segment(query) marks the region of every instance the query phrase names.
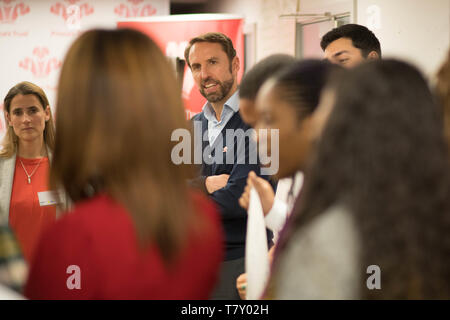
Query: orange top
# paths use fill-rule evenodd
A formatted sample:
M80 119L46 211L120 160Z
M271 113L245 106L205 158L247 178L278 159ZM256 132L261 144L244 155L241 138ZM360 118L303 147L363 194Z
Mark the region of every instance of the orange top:
M28 159L17 157L15 166L15 170L10 204L9 219L9 223L21 247L25 259L30 262L35 247L43 229L56 220L56 205L41 206L39 202L38 192L49 191L48 182L49 166L49 162L47 157L41 159ZM30 179L31 183L28 183L28 178L20 162L21 160L29 175L32 174ZM36 167L36 172L32 173Z

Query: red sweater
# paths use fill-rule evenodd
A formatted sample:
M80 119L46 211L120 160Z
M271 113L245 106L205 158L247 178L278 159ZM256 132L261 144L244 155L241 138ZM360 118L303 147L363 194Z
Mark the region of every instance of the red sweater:
M217 279L220 264L223 258L223 235L218 214L213 204L202 195L192 193L192 198L196 212L205 218L206 228L195 237L191 234L171 271L164 266L157 248L153 245L144 252L139 252L135 229L129 214L122 206L106 195L100 195L76 205L73 211L60 219L45 231L36 249L25 291L26 298L35 299L208 299ZM76 276L79 275L81 289L72 288L77 284ZM74 265L79 267L79 272L69 267Z

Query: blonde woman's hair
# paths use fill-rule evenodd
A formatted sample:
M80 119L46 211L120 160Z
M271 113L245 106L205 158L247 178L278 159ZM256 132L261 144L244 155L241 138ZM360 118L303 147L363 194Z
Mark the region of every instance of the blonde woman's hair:
M23 95L34 95L40 102L44 110L49 106L48 98L42 88L31 82L24 81L17 84L9 90L4 99L5 123L7 126L7 130L2 144L2 148L0 151L0 157L8 158L12 156L17 152L18 138L14 131L12 126L8 126L8 121L6 117L6 113L10 114L11 102L14 97L20 94ZM51 111L49 107L50 120L46 121L43 134L44 138L44 142L49 150L53 151L55 144L55 129Z

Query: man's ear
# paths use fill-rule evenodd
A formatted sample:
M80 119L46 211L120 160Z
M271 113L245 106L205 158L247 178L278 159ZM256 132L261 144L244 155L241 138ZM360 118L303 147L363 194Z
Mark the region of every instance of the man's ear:
M368 54L367 59L372 60L380 59L380 58L379 54L376 51L372 51Z
M236 56L235 56L232 61L232 68L233 72L237 72L236 73L240 70L240 61L238 57Z

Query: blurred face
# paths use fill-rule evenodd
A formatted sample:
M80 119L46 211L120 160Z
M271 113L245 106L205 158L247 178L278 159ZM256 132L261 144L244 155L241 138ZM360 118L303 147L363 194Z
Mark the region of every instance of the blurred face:
M219 43L201 42L197 42L191 48L189 54L189 59L194 80L202 95L211 103L224 102L236 91L237 87L236 79L239 68L239 59L236 57L230 62L227 55L224 51Z
M365 59L362 55L361 50L353 46L352 40L348 38L339 38L328 45L324 51L324 58L330 61L331 63L338 64L346 68L351 68L356 66L363 62Z
M309 117L299 121L295 107L282 99L283 93L274 86L275 82L270 80L263 85L258 94L256 102L256 107L258 118L255 128L258 134L259 129L279 129L279 172L275 175L278 179L291 176L298 170L303 170L309 153L309 139L307 134L309 126ZM260 135L258 135L259 143L266 143L270 155L270 148L272 143L270 134L268 134L268 141L266 142L260 139Z
M26 95L18 94L11 100L10 113L6 112L6 117L9 125L13 127L14 133L18 136L19 140L26 141L31 141L42 138L45 127L45 122L50 119L50 110L49 106L43 107L39 100L35 95L31 94Z
M257 120L257 114L255 105L255 101L250 99L245 98L241 98L239 104L239 112L241 116L242 120L250 126L254 128L256 124Z

